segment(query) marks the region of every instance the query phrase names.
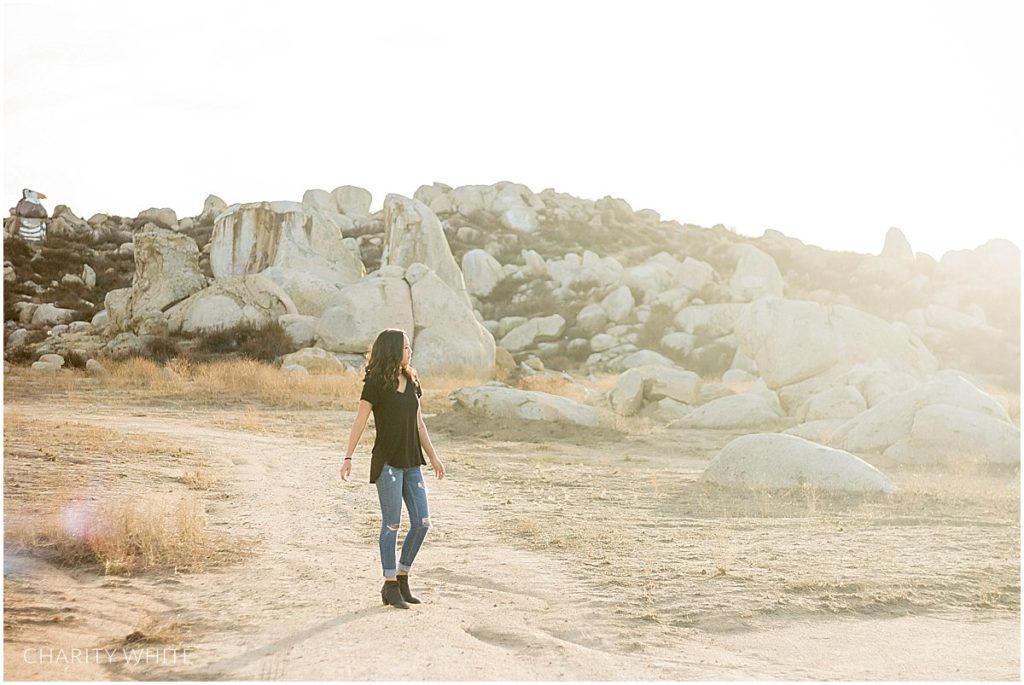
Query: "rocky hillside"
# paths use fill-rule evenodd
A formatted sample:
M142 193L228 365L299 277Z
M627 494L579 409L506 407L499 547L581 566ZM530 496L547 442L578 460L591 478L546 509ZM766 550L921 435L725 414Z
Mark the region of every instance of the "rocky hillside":
M575 372L616 371L649 364L676 365L708 379L735 368L757 374L757 363L741 350L735 326L746 303L766 296L811 303L830 317L851 310L872 317L864 335L885 324L878 346L892 330L934 358L936 368L956 368L1014 393L1019 390L1020 328L1019 248L999 239L974 249L947 253L939 260L914 252L898 229L891 229L878 256L827 251L771 230L758 238L741 237L719 225L709 228L663 220L653 209L635 210L622 199L584 200L550 190L535 193L521 184L499 183L492 186L421 186L411 199L389 194L382 211L369 213L370 193L354 186L308 191L300 202L266 202L231 206L211 195L198 215L181 219L171 209L150 209L133 218L97 214L84 221L63 205L55 209L47 241L40 246L4 237L4 348L7 361L26 364L54 351L74 360L174 350L189 354L218 329L282 327L287 334L268 357L313 346L355 365L368 333L354 329L400 324L417 331L417 365L441 358L448 367L500 365ZM396 318L367 314L370 309L406 312ZM437 317L458 321L446 334ZM455 338L472 342L452 347Z

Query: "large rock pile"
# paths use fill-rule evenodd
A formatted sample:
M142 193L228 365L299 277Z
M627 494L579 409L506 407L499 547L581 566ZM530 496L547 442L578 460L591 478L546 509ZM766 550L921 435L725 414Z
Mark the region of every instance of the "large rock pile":
M989 387L1019 393L1019 249L1003 240L936 258L914 252L900 230L891 228L878 255L830 252L770 230L758 239L745 238L719 226L708 228L678 224L614 198L583 200L549 189L536 192L520 184L503 182L488 186L421 186L411 198L389 193L382 209L371 214L369 192L352 186L306 192L301 202L263 202L229 205L212 195L195 218L154 207L131 219L97 215L84 222L64 206L54 211L58 240L79 239L130 270L130 286L117 269L62 253L70 268L62 273L12 241L5 270L8 348L56 353L98 342L110 349L131 346L133 337L177 331L194 334L237 323L278 321L298 349L312 345L339 358L364 352L380 328L401 327L413 336L415 364L424 372L466 372L487 378L497 358L526 374L548 369L622 374L603 404L622 415L638 415L679 428L776 428L852 451L873 451L899 461L945 459L972 443L991 461L1020 459L1012 445L1019 417L934 401L911 412L878 409L906 393L929 393L940 369L956 369L994 406ZM883 413L900 425L884 432L887 442L862 437Z
M112 355L142 352L145 342L166 335L198 335L241 326L261 327L279 322L297 350L313 343L348 364L346 353L365 353L376 334L384 327L402 327L413 337L420 369L428 373L455 372L487 379L494 372L495 340L473 314L462 274L434 214L417 201L390 194L380 217L369 216L370 193L351 185L330 191L307 190L301 202L268 202L228 205L214 195L207 198L200 216L180 221L171 209L144 210L134 221L118 221L116 227L131 231L130 240L116 245L116 252L134 261L130 286L108 289L103 295L104 309L92 313L90 322L73 322L79 310L25 301L17 311L20 322L41 326L72 325L53 329L39 352L72 351L89 356L103 350ZM369 278L360 256L360 246L377 244L386 264ZM56 214L84 240L95 234L64 207ZM32 333L7 325L14 345L31 345ZM95 281L96 272L85 264L81 277L66 276L65 281ZM389 238L384 243L366 234L379 226ZM18 280L13 263L6 273L9 283ZM105 227L113 220L101 216L94 224Z

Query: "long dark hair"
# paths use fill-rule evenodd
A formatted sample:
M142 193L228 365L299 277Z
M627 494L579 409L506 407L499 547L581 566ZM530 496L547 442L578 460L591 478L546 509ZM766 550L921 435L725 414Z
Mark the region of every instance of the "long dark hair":
M380 331L372 346L368 362L365 370L364 381L376 383L388 392L397 390L399 372L404 373L409 381L419 386L418 375L412 365L401 366L406 335L403 330L391 328Z

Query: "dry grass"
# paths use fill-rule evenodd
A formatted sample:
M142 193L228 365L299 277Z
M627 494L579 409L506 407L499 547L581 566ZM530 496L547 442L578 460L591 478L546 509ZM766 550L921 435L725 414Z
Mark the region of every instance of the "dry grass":
M649 418L640 416L622 416L611 412L610 417L610 428L617 432L629 435L654 435L667 431L663 424L658 423Z
M575 381L553 373L543 373L535 375L524 376L519 379L515 386L523 390L540 392L565 397L581 403L586 402L589 393L586 388Z
M204 506L192 493L177 499L141 493L152 489L154 477L181 482L193 489L208 489L217 483L202 467L203 459L175 440L155 434L118 430L89 423L30 415L14 406L5 412L4 438L5 530L7 541L27 552L66 566L94 566L109 574L127 574L155 569L196 570L231 557L234 551L221 537L207 534Z
M15 405L5 409L4 434L4 500L7 514L33 508L48 511L54 501L61 501L83 491L128 494L151 483L154 477L175 478L182 468L192 468L201 465L202 457L176 440L143 432L118 430L80 421L68 421L27 414Z
M902 489L895 494L837 494L806 487L782 491L736 491L700 482L700 467L737 434L724 431L666 431L637 416L621 419L620 429L637 435L614 435L602 442L584 442L587 431L541 432L542 448L522 437L475 439L477 434L453 431L441 446L450 457L451 472L472 474L459 484L479 504L483 525L503 542L562 558L585 574L596 595L614 597L615 612L674 627L734 627L751 617L822 612L870 615L975 609L1019 615L1019 472L961 459L947 465L903 467L878 464ZM336 405L313 411L281 411L278 404L237 406L195 413L196 423L319 440L337 409L354 410L358 395L353 392ZM25 433L48 435L35 445L67 444L76 425L15 415L13 424ZM447 393L474 379L426 377L424 409L447 405ZM170 365L182 382L160 376L158 382L181 388L185 401L203 404L198 394L200 367ZM104 400L128 412L148 399L129 391L98 395L92 380L87 401ZM198 458L167 464L166 460L147 460L147 472L158 462L177 489L184 474L204 466ZM375 545L380 517L369 507L354 523L367 542ZM25 444L17 458L27 469L66 474L61 464L44 470ZM96 428L87 442L111 444L111 432ZM427 422L441 427L457 411ZM115 450L118 459L127 458L130 444ZM331 440L344 441L343 430Z
M646 467L647 457L628 467L626 479L612 456L592 455L593 461L559 463L543 456L525 455L473 462L473 483L494 483L493 490L476 493L495 513L490 526L506 542L543 553L561 555L588 573L594 585L616 593L618 610L642 620L674 626L729 629L760 616L825 612L864 615L900 615L961 608L1019 613L1019 476L1011 470L964 462L948 469L910 468L890 474L902 489L891 496L877 493L835 493L811 487L769 491L730 490L701 482L697 474L678 470L665 460ZM691 430L685 434L686 447L671 445L658 436L642 439L692 456L708 435Z
M171 359L163 366L145 358L131 358L121 361L105 362L109 375L99 379L90 378L77 369L44 376L35 375L22 369L14 369L7 386L8 395L15 396L26 392L36 395L53 392L62 394L85 388L97 388L122 395L126 393L139 403L158 401L185 402L194 406L219 406L241 403L255 403L279 409L340 409L356 411L363 378L356 374L293 376L286 375L267 363L251 360L229 360L198 363L181 358ZM446 410L450 404L447 396L456 389L482 382L471 375L453 374L423 378L424 393L422 399L423 412L432 413Z
M107 361L106 368L109 373L99 380L104 386L122 389L144 389L156 392L168 392L180 389L181 378L176 375L169 364L166 368L151 360L139 357L135 357L120 361Z
M314 375L303 377L285 375L269 364L252 360L234 360L197 363L176 357L162 367L149 360L135 359L110 363L110 374L101 383L110 390L137 389L150 396L154 394L204 405L238 402L256 402L278 408L306 408L338 406L359 395L362 382L354 375Z
M588 385L595 391L601 393L607 392L615 386L620 374L614 374L608 373L606 374L595 374L592 381L588 381Z
M592 380L582 380L574 378L567 378L555 373L543 373L538 375L524 376L517 381L516 386L521 389L531 391L537 391L566 398L582 404L594 406L600 404L601 397L607 390L614 385L615 376L596 378Z
M190 631L185 624L174 618L166 618L154 615L148 615L137 623L129 634L124 637L125 644L150 644L181 645L190 635Z
M1020 508L1020 488L1019 469L1003 466L993 466L976 459L962 456L936 468L922 467L911 467L886 470L901 489L894 498L908 514L915 510L934 506L934 502L941 502L954 509L979 508L983 511L1016 517ZM865 508L871 508L872 502L865 498Z
M83 498L65 500L54 513L25 520L7 528L7 542L20 550L49 560L62 566L79 567L98 567L104 574L125 575L152 570L196 571L228 558L234 550L224 545L224 540L207 533L203 504L192 495L173 500L152 496L130 496L95 501Z
M189 489L198 490L208 490L218 484L219 480L206 469L202 468L196 468L185 471L180 478L181 482L185 484Z
M108 458L112 456L127 457L172 455L179 456L191 454L189 450L180 442L140 432L124 432L84 422L55 420L39 415L28 416L18 407L5 407L4 418L5 448L16 447L17 440L43 434L47 435L46 443L52 452L63 457L91 454Z
M251 433L269 433L268 423L273 423L273 417L259 412L248 406L242 413L219 412L204 419L201 425Z

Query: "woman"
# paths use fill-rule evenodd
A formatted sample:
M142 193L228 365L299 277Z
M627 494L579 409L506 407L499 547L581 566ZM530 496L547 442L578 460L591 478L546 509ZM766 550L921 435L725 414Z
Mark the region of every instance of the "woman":
M382 517L379 540L384 582L381 592L382 603L407 610L410 603L421 603L409 590L408 573L430 525L427 493L420 468L424 464L423 451L424 447L437 478L444 478L445 470L433 447L421 414L419 399L422 393L417 374L410 364L411 348L407 335L400 329L386 329L378 335L371 349L358 410L350 434L347 450L340 471L341 479L350 481L353 454L372 410L374 416L376 431L370 467L370 482L376 484ZM411 525L402 546L401 556L396 565L396 546L403 499L408 510Z

